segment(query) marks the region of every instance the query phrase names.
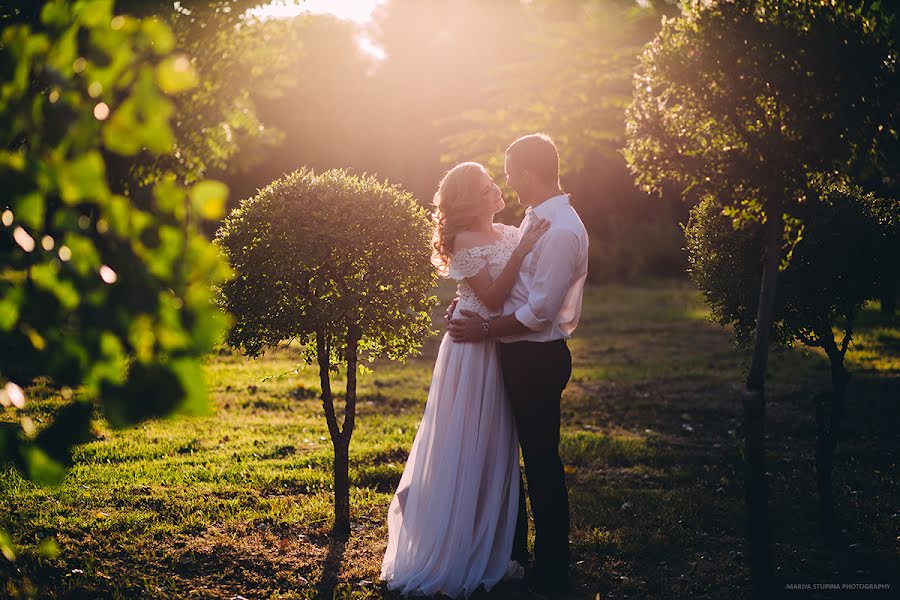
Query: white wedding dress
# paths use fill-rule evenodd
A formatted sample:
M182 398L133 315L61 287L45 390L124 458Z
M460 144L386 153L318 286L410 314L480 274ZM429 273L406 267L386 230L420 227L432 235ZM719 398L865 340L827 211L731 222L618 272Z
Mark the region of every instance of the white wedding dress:
M399 485L388 512L388 543L381 574L388 587L405 595L430 595L441 593L454 598L471 595L482 584L488 591L504 578L520 576L523 569L510 559L518 507L519 452L513 414L507 400L494 341L456 343L446 333L440 346L424 413ZM479 272L486 264L493 279L499 275L519 241L519 229L501 224L493 225L502 237L494 244L464 249L452 255L448 276L459 281L457 313L465 309L490 317L500 314L486 308L463 279Z

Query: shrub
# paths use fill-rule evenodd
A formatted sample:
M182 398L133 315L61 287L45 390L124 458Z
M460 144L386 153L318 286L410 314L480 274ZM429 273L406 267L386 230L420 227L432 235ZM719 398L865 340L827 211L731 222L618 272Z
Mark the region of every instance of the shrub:
M304 345L308 362L318 361L324 411L335 453L335 533L349 532L348 449L354 426L358 356L370 361L379 357L402 359L418 349L423 339L431 333L430 312L437 300L429 293L437 278L430 261L430 224L425 211L405 191L369 176L354 177L339 169L317 174L305 167L272 183L231 213L215 238L237 275L221 287L221 304L235 317L228 343L253 357L285 340L297 340ZM329 377L339 363L347 367L344 427L338 427Z

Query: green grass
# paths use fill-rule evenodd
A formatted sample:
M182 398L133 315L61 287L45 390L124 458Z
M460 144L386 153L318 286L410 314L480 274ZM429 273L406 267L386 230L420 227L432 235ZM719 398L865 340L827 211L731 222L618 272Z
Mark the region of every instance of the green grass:
M37 487L8 470L0 472L0 524L12 533L20 555L0 568L0 596L228 598L396 598L377 582L386 539L385 514L422 414L439 337L428 341L423 355L404 364L379 363L360 379L357 427L351 447L353 533L348 540L331 539L331 447L318 399L318 373L303 367L296 348L282 348L254 361L225 351L209 357L205 367L214 415L153 421L117 432L98 419L94 441L76 449L73 467L64 484L56 489ZM586 598L747 598L749 577L745 557L739 400L732 386L742 380L748 359L708 317L698 293L684 284L667 282L643 286L602 286L587 289L582 322L571 345L574 361L573 378L564 394L562 447L571 495L573 567L578 594ZM900 362L900 322L881 318L875 305L865 312L847 363L853 371L844 441L839 447L835 475L837 514L843 534L835 544L826 544L816 530L813 395L828 390L828 370L822 353L797 348L779 351L771 357L767 425L772 516L779 582L895 582L900 568L900 542L897 537ZM25 413L40 428L60 399L47 387L31 387ZM59 556L45 557L37 548L47 538L58 542ZM501 586L491 597L518 598L522 589Z

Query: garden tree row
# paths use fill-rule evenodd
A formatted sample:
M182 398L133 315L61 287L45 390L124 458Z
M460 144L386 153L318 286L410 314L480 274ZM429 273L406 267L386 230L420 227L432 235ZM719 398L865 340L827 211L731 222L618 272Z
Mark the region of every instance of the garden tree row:
M660 192L667 182L684 190L687 199L708 196L739 223L753 219L761 223L763 238L759 292L752 347L752 360L743 398L749 550L754 598L770 598L774 594L764 444L765 403L764 386L779 269L791 259L781 252L786 235L791 245L800 239L806 206L821 201L811 183L813 173L828 172L846 175L854 164L871 161L881 146L897 136L897 55L882 23L839 5L808 0L737 0L729 2L688 2L681 17L667 21L658 36L646 47L635 75L633 101L627 112L627 147L624 154L643 189Z
M237 276L221 285L220 302L235 318L226 341L253 358L287 340L302 343L308 363L318 362L323 409L334 450L334 533L345 536L350 530L349 493L349 448L356 417L356 378L360 358L370 362L380 357L401 360L418 351L424 338L432 333L430 313L437 299L430 294L437 276L430 262L431 225L424 209L406 191L370 176L352 176L340 169L317 174L305 167L271 183L230 213L215 238ZM338 422L331 382L341 366L346 374L343 423Z
M173 52L176 40L168 27L155 19L139 19L113 13L111 2L65 2L60 0L43 5L39 27L4 24L0 48L0 187L4 190L0 234L0 379L3 410L24 411L22 420L0 422L0 462L15 465L26 478L42 483L57 483L64 477L72 446L90 439L92 408L98 406L112 426L123 426L176 411L197 415L208 409L199 361L222 337L229 321L211 302L210 284L223 281L229 274L215 247L197 231L201 221L221 216L228 191L222 183L202 180L185 189L172 174L161 173L158 184L136 195L124 195L110 178L107 156L125 162L173 150L173 96L197 83L189 59ZM36 435L27 421L27 386L37 377L49 378L68 401ZM2 535L4 555L15 556L10 536Z
M775 344L787 347L796 341L824 350L830 363L833 395L816 395L815 417L817 425L816 465L822 524L829 535L836 534L832 479L835 447L839 441L849 375L844 360L859 313L868 301L878 297L885 279L896 280L900 273L900 201L866 195L860 188L818 177L811 187L816 199L802 206L803 233L795 245L782 247L782 255L790 254L790 260L780 274L773 310L772 339ZM703 293L715 320L724 326L731 326L739 343L749 348L755 330L762 265L759 259L763 252L763 226L757 221L746 221L737 228L714 198L708 197L694 207L686 231L691 277ZM844 330L840 341L836 340L833 331L839 327Z

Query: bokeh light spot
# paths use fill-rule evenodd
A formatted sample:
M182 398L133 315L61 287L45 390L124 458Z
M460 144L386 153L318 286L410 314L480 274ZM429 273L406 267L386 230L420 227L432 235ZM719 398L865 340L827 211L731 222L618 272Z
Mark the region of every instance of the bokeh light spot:
M26 252L32 252L35 247L35 241L22 227L16 227L13 233L14 241Z
M100 269L100 274L101 278L105 283L110 284L115 283L117 279L117 275L115 271L106 265L102 265Z
M16 384L10 381L5 384L4 391L10 403L14 406L21 409L25 406L25 397L23 389Z
M95 118L102 121L108 118L110 110L107 104L103 102L99 102L94 108L94 111L93 111Z

